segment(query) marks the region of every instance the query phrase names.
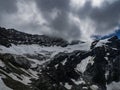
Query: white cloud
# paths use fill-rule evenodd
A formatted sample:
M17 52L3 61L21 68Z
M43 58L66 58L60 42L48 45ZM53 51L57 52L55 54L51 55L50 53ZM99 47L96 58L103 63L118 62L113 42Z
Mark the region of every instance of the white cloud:
M63 37L69 39L77 39L79 38L83 40L91 41L91 39L90 37L94 34L99 34L101 35L113 32L116 27L120 24L120 11L119 13L120 7L120 1L118 0L56 0L18 0L14 0L16 4L13 8L11 3L10 6L9 4L10 10L7 9L3 10L5 12L0 13L0 25L9 28L14 28L18 30L30 33L45 34L49 34L58 36ZM0 11L2 8L4 6L0 6ZM16 5L16 9L14 11L13 9Z
M27 2L29 1L25 2L24 0L20 1L19 0L17 4L18 8L18 11L16 15L17 15L17 18L21 18L20 19L24 24L24 22L27 23L33 22L40 25L46 23L46 21L42 16L39 10L37 9L36 4L35 2L31 1Z
M22 31L23 30L26 32L33 33L37 33L42 34L42 32L46 32L41 28L45 28L44 25L48 23L47 22L42 16L41 13L36 6L36 3L31 0L30 1L20 0L17 2L17 12L15 13L8 14L10 13L3 14L2 18L4 19L3 22L3 26L4 26L8 28L14 28ZM30 24L31 25L35 26L35 28L31 28ZM45 30L47 30L46 28ZM40 30L37 30L38 29Z
M92 6L98 7L102 6L100 5L105 1L103 0L92 0Z
M81 7L84 6L85 2L89 0L71 0L70 5L77 10Z
M88 42L88 41L90 42L93 40L89 37L91 37L91 34L92 36L94 32L95 34L95 28L96 30L94 22L88 18L83 20L79 18L80 17L73 15L75 14L70 14L69 17L70 18L70 22L74 23L78 28L79 26L80 34L81 32L80 37L80 39Z
M88 19L80 21L81 29L81 34L82 32L81 37L82 39L90 42L93 40L90 38L92 34L93 35L95 32L95 28L96 30L94 22L88 18Z

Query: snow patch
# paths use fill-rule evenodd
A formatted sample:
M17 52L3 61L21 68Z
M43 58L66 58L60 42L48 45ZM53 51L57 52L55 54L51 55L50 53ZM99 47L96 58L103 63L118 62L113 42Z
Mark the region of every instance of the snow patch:
M96 85L93 85L89 87L93 90L98 90L100 88Z
M77 81L73 79L71 79L76 85L85 84L85 80L84 82L81 78L81 80L77 80Z
M76 69L80 72L84 73L84 71L85 71L88 64L91 58L91 56L88 57L82 60L80 64L77 65Z
M96 47L98 47L104 45L109 42L108 39L103 39L105 40L101 40L97 43Z
M120 90L120 82L112 82L111 84L107 85L107 90Z
M62 63L62 65L66 65L65 64L67 61L67 57Z
M70 85L67 83L65 83L65 88L70 90L72 87L72 85Z

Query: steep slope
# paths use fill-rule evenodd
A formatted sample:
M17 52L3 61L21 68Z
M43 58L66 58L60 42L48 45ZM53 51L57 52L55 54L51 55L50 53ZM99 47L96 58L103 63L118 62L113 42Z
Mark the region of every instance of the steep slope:
M83 42L82 43L78 43L74 44L70 44L66 41L62 39L55 38L42 35L33 35L20 32L12 29L13 30L7 30L4 28L0 28L1 31L0 36L1 37L0 42L0 90L54 90L120 90L119 86L120 84L120 41L117 36L108 39L95 41L91 44Z
M21 45L21 44L24 45L22 44L28 45L33 44L37 44L41 46L52 46L57 45L55 46L60 46L64 47L68 45L68 42L60 38L53 37L42 35L34 35L21 32L17 31L13 29L9 29L1 28L0 26L0 36L1 40L0 38L0 44L5 46L8 47L12 45L10 44Z
M98 41L93 42L91 46L91 49L87 51L79 50L75 51L71 53L60 53L54 56L54 57L51 62L47 64L45 68L42 71L42 77L47 78L48 80L44 82L50 82L50 84L49 86L51 89L46 88L49 90L57 90L54 88L58 88L58 90L68 90L66 89L73 90L119 90L120 88L118 87L120 79L120 53L119 49L120 45L120 41L116 36L109 39ZM40 83L37 87L42 89L44 89L40 87L41 83L41 78L39 82L39 80L36 82ZM53 87L50 86L54 85ZM52 85L51 84L52 82Z
M88 44L86 43L81 43L81 45L77 45L71 44L73 45L68 45L69 43L63 39L50 37L42 35L34 35L28 34L11 29L0 28L1 33L0 34L1 39L0 40L0 69L1 83L5 85L3 86L6 86L3 90L7 88L7 90L12 90L10 89L17 90L34 90L37 88L36 84L37 84L36 80L38 80L42 77L39 76L42 74L42 69L51 61L54 56L60 52L72 52L79 49L79 47L82 47L83 51L84 49L88 50L89 48ZM1 89L4 87L2 86L0 88ZM50 87L45 87L48 88ZM43 77L42 79L44 79Z

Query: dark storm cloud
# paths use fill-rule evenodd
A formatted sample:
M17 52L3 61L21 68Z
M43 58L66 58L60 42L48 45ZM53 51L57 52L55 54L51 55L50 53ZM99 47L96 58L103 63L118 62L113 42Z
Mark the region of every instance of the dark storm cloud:
M17 10L16 5L16 0L0 0L0 12L12 13L16 11Z
M95 21L97 26L97 30L103 30L101 31L105 30L103 31L107 30L105 31L109 30L113 29L112 30L117 26L119 25L120 21L120 0L118 1L117 1L111 4L107 4L105 7L100 9L98 8L93 9L92 13L93 12L92 14L91 12L91 18Z
M86 2L85 6L82 8L81 8L79 12L80 18L85 19L85 18L89 18L94 21L96 29L96 33L100 34L107 33L112 30L114 30L114 28L118 26L120 22L120 0L114 2L113 3L105 2L104 1L103 5L100 6L102 7L93 7L91 2L89 1L90 2Z
M53 33L55 31L59 33L59 36L64 35L61 37L64 37L68 39L73 39L71 38L76 39L80 38L80 33L81 35L80 29L76 24L72 22L71 18L69 17L69 13L67 13L63 11L60 12L62 13L59 13L55 19L50 22L50 25L53 30Z
M54 20L53 20L51 24L54 29L57 30L63 30L67 29L69 21L68 14L69 13L63 12L61 14L60 12Z
M4 23L2 22L7 18L3 18L1 17L7 14L5 13L13 13L17 11L16 2L16 0L0 0L0 25L1 27Z
M69 6L70 0L36 0L37 4L40 10L41 9L43 11L50 11L55 8L59 9L60 10L68 10L69 8Z
M61 36L67 38L75 38L73 39L79 38L80 34L80 30L79 30L78 26L74 25L74 23L70 24L70 22L69 13L71 12L70 9L70 0L36 0L37 5L39 9L42 13L42 15L46 18L49 23L52 30L50 31L52 32L56 32L57 36ZM58 12L57 11L57 15L53 20L49 20L49 18L47 18L51 15L50 14L53 10L57 10Z
M85 4L84 5L80 7L79 4L74 5L73 4L75 3L71 3L71 0L0 0L0 25L7 26L10 28L12 27L10 26L15 26L11 28L13 28L32 33L38 33L45 32L46 35L48 30L51 35L54 35L62 37L69 39L78 39L78 38L87 36L87 39L89 36L87 35L97 34L102 34L111 32L114 28L120 24L120 0L113 1L112 3L108 3L110 2L107 0L105 1L98 7L92 5L93 0L86 0ZM90 20L95 23L94 24L93 27L90 22L91 21L86 21L88 20ZM95 30L89 29L90 28L86 26L90 26L94 29L94 27L96 28ZM77 8L76 10L75 6L80 8ZM88 29L84 31L83 29ZM77 2L75 1L73 0L73 2ZM72 5L73 5L75 7L72 7ZM82 35L82 34L86 34L86 35ZM70 16L71 14L72 16L72 17ZM88 28L83 28L86 27Z

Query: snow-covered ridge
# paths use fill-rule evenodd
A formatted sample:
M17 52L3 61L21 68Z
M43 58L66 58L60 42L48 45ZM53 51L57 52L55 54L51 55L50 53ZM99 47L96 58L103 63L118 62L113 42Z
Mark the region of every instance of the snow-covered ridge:
M6 73L6 75L7 75L14 80L15 80L25 85L29 85L29 83L33 82L30 80L31 78L38 79L38 75L37 74L41 71L40 68L42 66L57 54L61 52L65 52L68 53L72 52L76 50L85 50L85 51L89 50L90 44L86 43L79 43L81 44L71 45L66 46L68 47L54 46L41 46L37 44L27 45L18 45L12 44L12 46L8 47L1 45L0 46L0 54L6 54L6 53L14 56L15 57L17 56L24 57L23 60L24 62L24 58L28 60L29 62L33 62L31 64L31 68L30 66L31 69L26 70L22 68L20 68L20 69L15 66L14 65L10 63L10 67L11 66L16 69L25 73L26 75L26 73L30 75L29 77L25 75L24 74L19 76L16 72L8 73L2 70L2 72ZM30 58L24 55L28 55L26 54L31 55L36 55L40 54L47 57L47 55L51 54L50 55L50 57L48 59L44 60L39 60ZM3 62L5 61L0 60L0 67L4 68L7 67L6 63ZM32 70L32 68L38 68L39 70L39 72ZM12 90L10 89L4 89L7 90ZM17 59L16 57L16 61L17 63ZM4 85L4 86L8 87L5 85ZM1 81L2 83L2 80Z
M96 48L97 47L104 45L109 42L108 39L103 39L105 40L101 40L96 44Z
M55 53L53 54L57 53L56 54L60 52L71 52L75 50L85 50L85 51L89 50L90 44L88 43L83 43L75 45L70 45L66 47L54 46L47 47L38 45L37 44L29 45L16 45L12 44L12 46L8 47L7 47L0 45L0 53L8 53L20 55L27 54L38 54L39 53L43 54L46 52L44 51Z
M0 75L4 76L6 80L14 81L14 83L20 83L17 85L24 86L25 90L32 90L29 88L37 88L41 90L42 86L45 88L44 84L45 85L46 85L47 90L52 87L58 88L59 86L64 88L60 90L72 90L75 88L79 88L74 90L96 90L100 88L103 88L99 90L119 90L119 83L115 83L114 76L113 76L111 75L112 80L105 77L106 73L107 72L112 71L114 75L120 76L119 75L118 70L119 66L119 62L118 62L120 58L119 51L119 45L120 45L119 41L116 37L111 39L99 40L97 42L93 43L93 47L91 49L91 45L90 43L86 43L70 44L64 47L61 47L60 43L54 39L55 40L54 45L50 42L49 41L48 43L49 39L44 39L44 38L37 35L35 37L27 34L27 38L25 33L22 38L21 33L13 30L8 33L12 36L10 37L5 37L7 42L5 43L0 44ZM41 43L37 42L36 39L39 41L39 39L44 41L47 40L47 46L44 42L42 46ZM15 36L10 33L16 33L15 35L21 36L14 39ZM6 87L11 87L11 82L9 85L7 82ZM1 44L11 44L8 48L7 46ZM118 71L116 72L114 69L116 66ZM4 42L4 37L0 34L1 35L3 40L2 42ZM22 40L25 34L25 38L22 42ZM110 76L110 72L106 74ZM0 83L2 83L2 79L0 79ZM107 81L111 83L107 85ZM31 39L32 37L32 41L27 41ZM112 49L114 48L118 48L116 50ZM6 34L3 31L2 34ZM17 41L17 44L15 44L15 41ZM109 65L113 65L110 68ZM110 60L114 60L114 62L112 61ZM51 89L49 90L53 90L55 89Z
M53 45L65 47L66 46L69 44L68 41L67 41L62 38L50 36L44 35L39 35L33 34L35 35L31 34L30 34L18 31L14 29L9 29L1 28L0 26L0 45L7 46L5 47L9 47L12 45L10 44L21 45L29 45L36 44L42 46L55 46Z

